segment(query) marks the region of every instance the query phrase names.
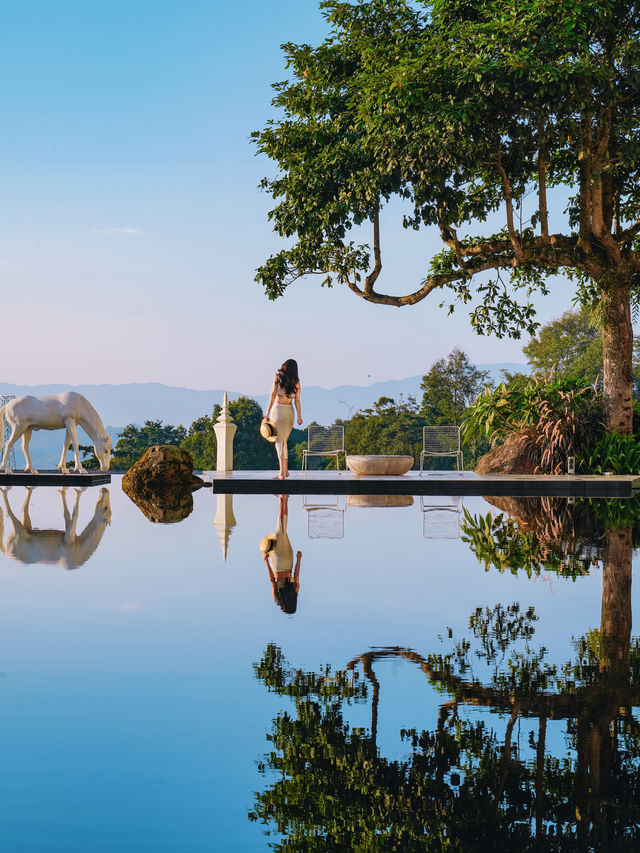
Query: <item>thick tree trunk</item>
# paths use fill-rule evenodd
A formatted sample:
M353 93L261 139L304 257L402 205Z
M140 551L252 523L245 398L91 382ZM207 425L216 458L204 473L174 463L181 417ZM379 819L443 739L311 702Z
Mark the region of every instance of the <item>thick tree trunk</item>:
M632 616L631 602L632 558L633 553L632 536L632 526L606 531L605 550L603 560L603 578L601 618L601 648L602 658L600 662L602 672L620 679L622 684L627 684L628 680L629 654Z
M602 339L604 368L603 393L604 421L607 430L631 435L633 425L632 394L632 367L633 335L630 306L630 289L628 280L618 281L603 293L603 314Z
M615 803L620 794L614 790L613 770L616 760L616 737L611 727L618 714L629 683L629 656L632 617L631 604L632 560L633 551L632 527L606 531L603 561L602 596L600 636L600 696L597 701L587 704L577 720L577 765L575 795L579 849L610 850L609 840L615 838L616 830L612 820L616 815L610 803Z

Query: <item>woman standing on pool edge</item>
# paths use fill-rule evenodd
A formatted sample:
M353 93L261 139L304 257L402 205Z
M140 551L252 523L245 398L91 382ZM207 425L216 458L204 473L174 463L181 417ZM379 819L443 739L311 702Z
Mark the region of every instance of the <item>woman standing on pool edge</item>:
M301 411L301 390L297 362L293 359L287 359L275 375L269 405L265 417L275 425L277 433L275 444L278 457L280 470L277 479L284 479L289 476L288 465L288 451L287 442L294 423L293 401L295 401L298 426L303 423Z

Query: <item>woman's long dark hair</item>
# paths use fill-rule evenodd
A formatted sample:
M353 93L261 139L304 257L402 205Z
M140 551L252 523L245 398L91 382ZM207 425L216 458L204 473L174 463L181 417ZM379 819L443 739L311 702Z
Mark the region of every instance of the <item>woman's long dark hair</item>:
M276 373L276 381L277 385L287 397L293 397L299 384L298 367L297 362L293 359L287 359Z
M295 587L294 581L288 577L282 586L278 586L275 593L276 601L284 613L288 614L292 614L296 612L297 606L298 593Z

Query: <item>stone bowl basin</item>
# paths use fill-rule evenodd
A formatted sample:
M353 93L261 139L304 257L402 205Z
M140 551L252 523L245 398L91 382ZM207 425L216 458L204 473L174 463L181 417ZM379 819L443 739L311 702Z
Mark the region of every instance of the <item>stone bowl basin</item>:
M355 474L361 476L399 476L404 474L410 470L414 464L414 460L412 456L404 455L347 455L346 460L347 467Z

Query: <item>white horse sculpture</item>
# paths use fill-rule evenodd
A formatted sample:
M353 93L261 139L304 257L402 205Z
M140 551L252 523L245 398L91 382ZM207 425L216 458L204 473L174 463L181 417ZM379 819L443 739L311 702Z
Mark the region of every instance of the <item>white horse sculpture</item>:
M81 426L91 438L101 471L107 471L110 465L112 438L107 435L105 428L99 416L91 404L82 395L70 391L58 395L39 397L27 395L15 398L0 409L0 451L4 442L4 416L11 429L11 434L6 446L0 467L6 473L13 473L9 467L9 456L11 449L18 439L22 436L22 448L26 462L25 472L37 474L29 455L29 444L33 430L44 429L48 430L65 429L66 433L61 458L57 466L63 474L67 474L66 457L71 443L74 450L76 472L87 473L80 460L77 432L77 425Z
M77 533L81 489L76 489L75 504L70 514L66 500L66 487L59 490L61 494L65 528L64 530L34 528L31 521L29 508L33 487L27 487L27 493L22 512L23 517L21 522L14 513L8 501L8 489L2 490L5 508L13 529L3 545L4 530L2 509L0 507L0 550L12 559L28 564L41 563L56 564L68 570L77 568L87 562L96 550L111 519L110 495L108 489L102 488L94 510L93 516L81 533Z

